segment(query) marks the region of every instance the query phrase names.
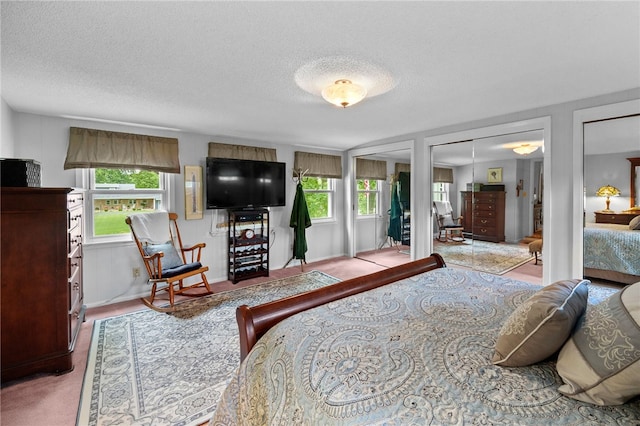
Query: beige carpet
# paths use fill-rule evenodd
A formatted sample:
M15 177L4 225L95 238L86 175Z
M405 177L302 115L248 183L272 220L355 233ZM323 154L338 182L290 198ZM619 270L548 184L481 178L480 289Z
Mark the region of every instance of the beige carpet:
M462 242L455 242L451 241L445 243L434 240L434 252L441 254L447 264L452 264L467 267L476 270L501 275L531 260L533 257L528 250L528 246L519 244L494 243L476 240L470 240L468 239Z
M215 409L220 396L239 364L239 345L235 310L240 304L255 305L335 283L338 279L318 271L311 272L208 296L183 303L189 307L170 314L147 310L95 321L77 420L79 426L114 424L143 425L198 425L208 420Z

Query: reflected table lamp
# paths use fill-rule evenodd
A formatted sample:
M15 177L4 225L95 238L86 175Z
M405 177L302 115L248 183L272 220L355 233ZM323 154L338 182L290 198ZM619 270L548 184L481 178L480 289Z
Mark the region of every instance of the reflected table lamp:
M619 196L620 194L620 190L610 185L600 187L595 194L600 197L606 197L606 209L602 211L611 211L610 208L610 197L613 196Z

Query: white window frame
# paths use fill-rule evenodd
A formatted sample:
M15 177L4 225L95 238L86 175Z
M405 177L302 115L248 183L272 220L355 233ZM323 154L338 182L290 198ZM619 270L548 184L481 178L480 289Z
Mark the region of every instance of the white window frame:
M359 202L359 198L360 194L376 194L376 212L367 214L360 214L359 209L360 208L356 209L356 218L369 218L381 215L381 188L384 181L379 180L375 179L356 179L356 188L358 188L358 182L366 180L373 181L377 182L376 186L377 190L356 190L356 195L357 205Z
M171 197L172 187L172 180L169 173L159 172L159 179L160 189L111 190L95 189L95 170L92 168L89 169L78 169L76 178L81 184L80 186L85 190L84 211L84 245L129 242L133 241L131 233L100 236L94 235L94 196L103 194L118 195L120 199L127 199L138 198L142 194L146 194L161 195L161 203L159 207L161 210L172 211Z
M449 183L437 182L432 183L432 193L433 201L449 201ZM441 188L437 188L437 186L441 186Z
M328 182L328 189L303 189L305 194L310 193L324 193L328 194L327 200L328 204L327 211L330 217L316 218L311 218L312 223L331 222L335 222L335 204L336 182L337 178L326 178ZM317 176L305 176L305 178L317 178Z

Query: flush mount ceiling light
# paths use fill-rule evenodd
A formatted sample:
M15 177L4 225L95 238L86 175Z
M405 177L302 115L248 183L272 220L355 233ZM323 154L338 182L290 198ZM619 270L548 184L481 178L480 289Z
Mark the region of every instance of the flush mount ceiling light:
M534 152L538 149L538 146L536 146L529 144L522 144L518 146L513 148L514 152L520 155L526 155L530 154Z
M387 92L394 88L397 83L388 71L378 65L361 59L348 56L332 56L317 59L302 65L295 73L294 79L299 88L316 97L320 97L337 106L345 108L355 104L365 98L369 99ZM314 98L301 98L315 102Z
M361 101L365 97L367 92L365 88L353 83L347 79L341 79L323 89L321 93L323 98L328 102L340 107L346 108L347 106L351 106Z
M538 148L543 147L543 141L539 140L526 139L524 140L520 140L515 142L511 142L499 145L496 147L503 149L508 149L520 155L528 155L538 150Z

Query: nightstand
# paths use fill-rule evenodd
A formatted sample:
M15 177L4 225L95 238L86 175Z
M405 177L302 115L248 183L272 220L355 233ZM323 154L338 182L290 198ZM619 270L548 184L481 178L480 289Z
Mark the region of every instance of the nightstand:
M599 212L595 212L596 223L604 223L617 224L628 225L632 219L640 214L640 212L636 213L628 213L606 212L603 211Z

